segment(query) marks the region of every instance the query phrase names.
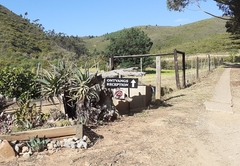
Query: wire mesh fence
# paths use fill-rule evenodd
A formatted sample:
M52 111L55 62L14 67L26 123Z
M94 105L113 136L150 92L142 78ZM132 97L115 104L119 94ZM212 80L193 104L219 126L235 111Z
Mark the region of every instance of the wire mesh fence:
M214 56L208 55L204 55L206 56L194 57L186 57L185 60L185 76L186 86L189 86L196 83L198 81L205 77L213 70L219 66L223 64L223 58L221 57ZM173 57L162 57L161 60L161 87L168 89L173 90L177 89L176 82L176 80L174 68L174 62ZM147 72L146 76L139 78L141 83L142 82L148 85L156 86L156 74L154 69L151 69L151 71ZM179 73L181 88L185 88L183 86L183 75L182 56L178 56Z

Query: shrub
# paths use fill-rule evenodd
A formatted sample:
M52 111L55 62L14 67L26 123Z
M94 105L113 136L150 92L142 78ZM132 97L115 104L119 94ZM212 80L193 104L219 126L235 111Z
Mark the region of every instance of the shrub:
M40 94L38 91L38 85L35 80L36 80L36 75L32 72L30 70L24 69L23 68L19 69L15 68L7 67L8 68L0 69L0 93L11 98L15 98L14 97L22 99L26 98L26 94L27 95L32 98L37 98L41 95Z

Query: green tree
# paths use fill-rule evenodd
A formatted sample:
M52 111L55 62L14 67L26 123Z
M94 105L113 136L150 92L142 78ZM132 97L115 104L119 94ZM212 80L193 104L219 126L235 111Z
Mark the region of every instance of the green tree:
M240 5L240 1L238 0L214 0L219 8L223 12L223 16L227 16L229 18L223 17L221 17L213 15L213 14L203 10L200 6L199 2L202 1L207 1L205 0L167 0L167 7L171 12L171 10L176 11L184 11L185 8L189 5L194 4L198 6L203 12L212 16L223 19L228 20L226 23L227 32L234 34L240 34L240 9L239 11Z
M230 18L226 23L225 27L227 28L227 32L234 34L240 34L240 2L239 0L230 0L232 1L226 0L214 0L219 3L217 4L219 8L219 9L223 11L223 15L225 16L229 16Z
M116 33L113 35L108 36L110 40L110 44L107 47L105 51L108 56L114 55L115 56L132 55L141 54L145 54L149 53L153 43L152 44L151 40L144 32L137 28L131 28L129 29L125 29ZM117 58L119 59L115 59L114 64L115 62L115 66L126 67L131 67L135 66L140 67L140 58ZM147 57L143 58L143 68L147 67L147 66L153 62L151 58L150 57Z

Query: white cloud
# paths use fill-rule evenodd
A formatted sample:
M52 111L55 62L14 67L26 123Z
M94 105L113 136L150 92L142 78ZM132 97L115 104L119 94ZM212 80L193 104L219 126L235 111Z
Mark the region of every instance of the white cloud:
M183 19L181 18L174 21L177 23L181 23L188 22L190 20L188 19Z

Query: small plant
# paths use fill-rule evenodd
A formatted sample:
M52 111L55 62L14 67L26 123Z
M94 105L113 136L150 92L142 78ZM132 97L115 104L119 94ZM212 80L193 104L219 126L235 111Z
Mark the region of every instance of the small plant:
M66 126L70 126L71 124L71 122L69 120L65 119L60 119L60 120L56 122L56 126L59 127Z
M0 133L5 133L3 134L8 133L12 132L11 131L11 126L14 120L14 118L9 114L7 114L3 112L1 112L0 117Z
M45 138L45 137L41 139L41 138L38 137L38 134L37 136L29 139L29 142L27 142L27 146L34 152L39 152L44 150L49 142L50 142L50 140Z
M32 105L29 99L26 99L28 100L18 102L19 109L15 112L13 114L15 119L14 123L23 127L23 129L29 129L33 128L37 126L42 126L43 124L47 119L46 115L41 112L39 108L37 108L35 103L33 104Z
M31 123L27 120L22 122L23 124L23 128L28 129L32 129L33 128L33 124Z
M57 109L51 109L49 115L50 118L55 121L61 119L66 119L67 117L63 112Z

